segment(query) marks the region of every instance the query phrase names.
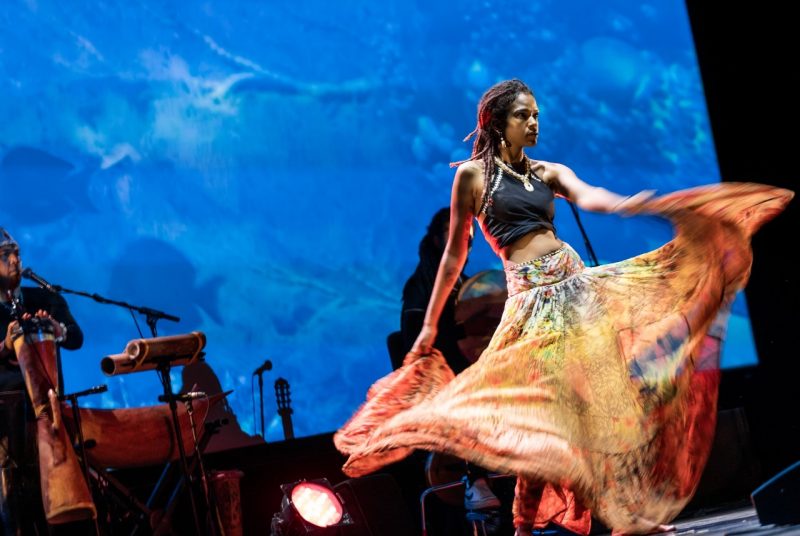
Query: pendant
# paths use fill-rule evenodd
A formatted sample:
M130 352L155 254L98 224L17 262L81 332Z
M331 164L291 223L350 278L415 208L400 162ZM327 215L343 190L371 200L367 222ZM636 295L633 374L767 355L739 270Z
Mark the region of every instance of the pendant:
M529 181L530 180L525 180L524 183L524 187L527 191L531 192L534 191L534 187L533 186Z

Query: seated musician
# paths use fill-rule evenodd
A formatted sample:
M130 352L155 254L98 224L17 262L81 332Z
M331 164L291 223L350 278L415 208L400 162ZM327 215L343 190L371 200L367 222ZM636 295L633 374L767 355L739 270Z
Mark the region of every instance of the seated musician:
M0 328L4 337L0 344L0 518L5 534L36 533L34 527L19 525L33 523L32 517L43 517L43 515L32 516L31 512L42 510L38 494L39 482L36 465L37 460L33 427L27 425L33 418L22 373L17 362L13 344L13 334L19 323L12 317L13 301L24 311L24 315L50 319L54 327L54 335L61 347L71 350L81 348L83 341L83 333L70 312L67 303L60 295L41 288L20 287L22 268L19 246L12 236L0 226ZM22 488L35 490L32 497L28 492L24 498L20 492ZM21 478L29 485L20 487Z
M431 295L440 261L444 251L449 230L450 208L446 207L437 211L433 216L419 245L419 262L414 272L407 280L403 288L401 317L402 353L403 357L410 351L423 325L427 305ZM463 282L469 278L462 272L449 297L438 323L438 333L435 346L442 352L450 368L457 375L471 364L458 347L457 341L464 336L463 328L457 325L455 318L456 298ZM398 368L402 362L394 363L392 368Z

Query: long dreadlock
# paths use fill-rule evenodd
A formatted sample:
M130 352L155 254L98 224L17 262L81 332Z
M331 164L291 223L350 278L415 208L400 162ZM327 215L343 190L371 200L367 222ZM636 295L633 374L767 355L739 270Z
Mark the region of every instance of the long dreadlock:
M507 123L506 119L512 104L520 94L525 93L533 96L533 92L525 83L518 79L512 79L497 83L485 92L478 103L477 112L477 127L462 141L467 141L475 136L471 157L467 160L451 163L450 167L455 167L465 162L482 159L484 166L484 192L480 208L481 212L486 205L490 192L490 186L495 168L494 157L498 154L503 134Z

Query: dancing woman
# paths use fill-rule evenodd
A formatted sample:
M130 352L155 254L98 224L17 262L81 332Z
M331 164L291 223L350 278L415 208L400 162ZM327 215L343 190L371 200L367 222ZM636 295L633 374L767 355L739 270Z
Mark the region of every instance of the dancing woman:
M443 451L496 471L518 475L513 512L518 535L553 522L582 535L589 533L592 514L616 532L639 533L663 530L693 496L710 449L715 426L719 353L730 303L747 280L751 263L750 236L789 202L793 192L756 184L722 184L682 191L658 198L646 191L627 197L584 183L567 166L528 158L523 148L535 146L539 132L537 101L529 87L515 79L490 87L479 103L472 158L459 164L452 187L450 232L423 327L403 367L371 386L366 402L334 438L338 448L350 456L343 470L351 476L366 474L417 449ZM504 263L509 296L498 328L478 361L455 378L433 345L439 315L464 262L473 218L477 219L487 240ZM573 248L558 238L553 224L555 195L565 197L584 209L609 213L661 215L673 221L676 237L659 249L616 263L587 269Z

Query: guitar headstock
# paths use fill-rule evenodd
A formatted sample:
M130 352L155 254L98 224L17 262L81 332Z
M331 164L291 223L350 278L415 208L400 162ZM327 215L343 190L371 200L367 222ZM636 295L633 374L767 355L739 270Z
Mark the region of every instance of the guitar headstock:
M274 382L277 405L279 411L291 409L290 404L291 404L290 395L290 387L288 381L283 378L279 378Z

